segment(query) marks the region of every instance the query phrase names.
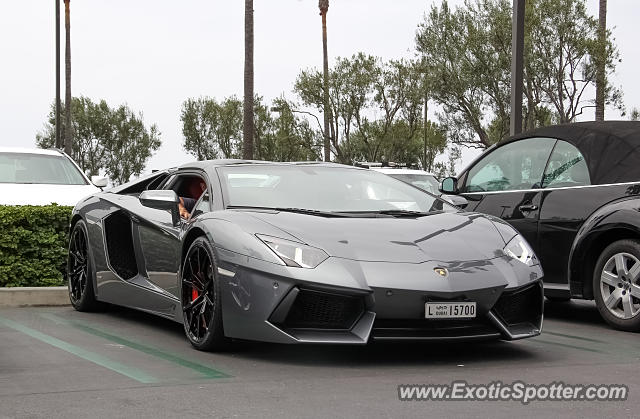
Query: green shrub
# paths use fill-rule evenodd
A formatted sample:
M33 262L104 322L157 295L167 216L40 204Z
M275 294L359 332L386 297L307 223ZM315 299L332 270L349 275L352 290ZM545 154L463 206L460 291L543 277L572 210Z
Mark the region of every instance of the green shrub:
M72 207L54 205L45 206L0 206L0 286L4 287L27 286L50 286L63 285L65 276L68 238L68 231Z

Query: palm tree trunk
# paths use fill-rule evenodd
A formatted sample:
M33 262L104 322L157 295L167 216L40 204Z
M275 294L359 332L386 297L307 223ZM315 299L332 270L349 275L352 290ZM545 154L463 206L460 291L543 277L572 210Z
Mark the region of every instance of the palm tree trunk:
M65 90L65 125L64 136L65 134L64 149L66 154L71 155L72 153L73 130L71 120L71 104L72 100L71 93L71 57L70 34L70 0L65 0L65 30L66 34L65 57L65 81L66 85Z
M254 152L253 148L254 126L254 79L253 56L254 41L253 24L253 0L245 0L245 56L244 79L244 95L243 130L243 159L253 159Z
M326 17L329 6L329 0L319 0L320 13L322 17L322 27L323 49L323 74L324 112L324 162L330 162L330 146L329 131L330 117L328 70L327 32L326 21Z
M597 62L596 86L595 121L604 121L604 112L606 80L606 24L607 0L599 0L599 24L598 39L599 49L598 53L599 57Z

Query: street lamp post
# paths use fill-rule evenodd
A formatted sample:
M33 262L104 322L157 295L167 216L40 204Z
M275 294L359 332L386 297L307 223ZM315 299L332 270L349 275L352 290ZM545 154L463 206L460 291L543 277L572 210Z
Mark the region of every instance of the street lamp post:
M60 133L60 84L60 0L56 0L55 4L56 10L55 15L56 23L55 21L56 41L56 91L55 114L55 148L62 149L62 143Z
M524 28L525 0L513 0L512 31L512 48L511 83L511 106L510 129L510 135L515 135L522 132L522 107L523 85L523 60L524 38Z

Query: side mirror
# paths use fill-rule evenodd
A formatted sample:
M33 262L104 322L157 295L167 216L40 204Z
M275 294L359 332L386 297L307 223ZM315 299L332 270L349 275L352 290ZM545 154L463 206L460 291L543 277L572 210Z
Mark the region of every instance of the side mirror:
M144 190L139 197L140 203L144 206L151 208L170 211L173 226L177 226L180 222L179 207L178 209L179 199L174 190Z
M468 201L465 197L458 195L452 195L442 194L441 198L451 204L463 209L467 207L468 203Z
M107 186L109 178L106 176L97 176L95 175L91 177L91 182L97 187L103 188Z
M448 177L443 179L440 185L439 191L442 193L447 194L452 194L454 195L459 193L457 185L457 178L453 177Z

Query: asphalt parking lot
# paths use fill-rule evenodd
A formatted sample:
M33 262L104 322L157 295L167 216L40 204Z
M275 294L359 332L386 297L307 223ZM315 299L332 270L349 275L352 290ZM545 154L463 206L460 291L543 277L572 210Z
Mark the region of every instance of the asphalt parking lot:
M142 313L114 307L103 313L79 313L68 307L0 308L0 417L40 417L55 418L84 417L403 417L411 416L484 417L638 417L640 406L640 342L638 335L612 330L600 319L593 303L588 301L546 305L544 332L540 337L519 342L399 344L359 346L291 346L256 343L240 343L227 353L204 353L193 350L184 337L181 325ZM627 401L535 401L525 405L517 401L399 401L398 384L450 384L454 379L483 385L498 380L509 383L520 380L534 385L560 381L573 384L625 384L630 387Z

